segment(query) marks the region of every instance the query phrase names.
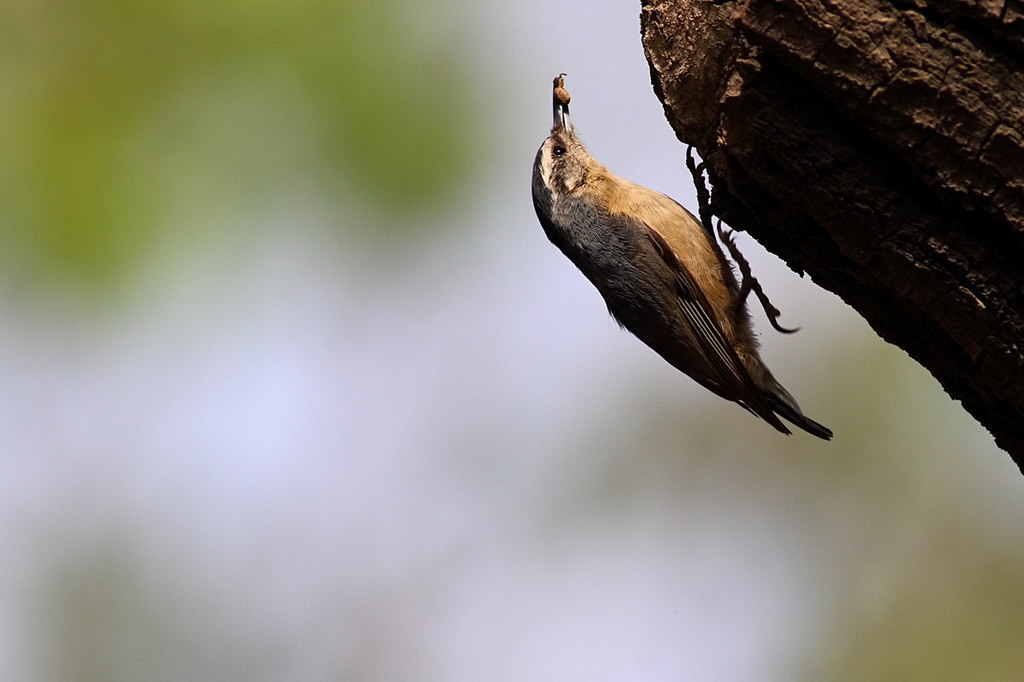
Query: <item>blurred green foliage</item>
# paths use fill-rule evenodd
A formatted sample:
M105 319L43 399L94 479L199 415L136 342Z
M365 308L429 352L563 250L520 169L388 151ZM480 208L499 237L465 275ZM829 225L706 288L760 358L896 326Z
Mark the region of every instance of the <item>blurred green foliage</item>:
M428 3L314 0L210 3L197 0L28 0L0 6L0 261L8 278L36 283L57 281L94 290L119 281L173 231L202 231L217 222L210 218L303 187L327 198L341 194L390 216L441 208L468 175L474 138L469 69L457 48L454 23L439 0Z
M830 644L815 662L817 667L805 676L810 680L904 680L909 682L939 680L986 680L1011 682L1020 679L1024 668L1024 620L1021 616L1021 606L1024 602L1024 582L1021 577L1022 557L1017 547L993 547L975 537L928 537L921 542L930 544L913 565L893 569L884 604L868 609L851 594L847 603L854 607L842 612L831 628Z

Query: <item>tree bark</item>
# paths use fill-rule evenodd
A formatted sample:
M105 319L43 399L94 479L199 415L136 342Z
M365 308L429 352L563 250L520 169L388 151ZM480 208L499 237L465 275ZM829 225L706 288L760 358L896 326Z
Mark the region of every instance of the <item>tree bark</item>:
M655 89L680 140L695 147L707 164L714 212L735 228L747 231L794 269L838 295L860 312L882 338L904 349L933 374L952 397L959 400L1024 470L1024 257L1024 5L1015 0L642 0L642 37Z

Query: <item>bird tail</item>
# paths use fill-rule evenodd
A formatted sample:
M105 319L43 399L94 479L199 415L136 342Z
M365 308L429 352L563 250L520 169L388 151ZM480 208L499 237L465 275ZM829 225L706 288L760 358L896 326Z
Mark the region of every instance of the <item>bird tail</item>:
M765 392L765 397L772 410L780 416L799 428L817 437L830 441L834 434L830 429L810 419L803 414L793 398L782 388L780 393Z
M748 357L748 369L755 383L760 389L768 406L777 416L782 418L799 428L817 437L830 441L833 435L831 430L805 416L794 398L774 377L757 355L753 354Z

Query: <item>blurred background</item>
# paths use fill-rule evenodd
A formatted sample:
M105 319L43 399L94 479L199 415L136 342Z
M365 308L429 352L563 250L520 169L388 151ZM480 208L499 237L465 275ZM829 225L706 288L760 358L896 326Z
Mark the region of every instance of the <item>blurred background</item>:
M652 91L639 37L637 3L584 1L314 0L209 3L198 0L23 0L0 4L0 679L31 681L208 680L1020 680L1024 674L1024 489L1018 468L922 368L877 338L855 313L740 235L741 248L796 336L780 336L756 313L768 364L810 415L836 431L830 444L800 433L786 438L734 405L705 392L615 325L595 290L544 237L530 204L530 165L550 125L550 78L567 71L575 124L593 155L616 173L695 205L683 155Z

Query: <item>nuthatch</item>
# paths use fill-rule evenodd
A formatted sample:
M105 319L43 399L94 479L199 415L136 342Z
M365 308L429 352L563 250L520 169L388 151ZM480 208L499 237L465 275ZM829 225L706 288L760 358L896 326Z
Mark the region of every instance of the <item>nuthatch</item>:
M777 382L761 359L750 319L733 271L721 248L691 213L665 195L616 177L590 156L566 119L568 98L560 75L554 82L552 130L535 157L532 180L533 205L546 235L582 272L600 292L615 320L682 372L721 397L738 403L783 433L791 433L779 416L820 439L831 439L832 431L804 416L794 398Z

